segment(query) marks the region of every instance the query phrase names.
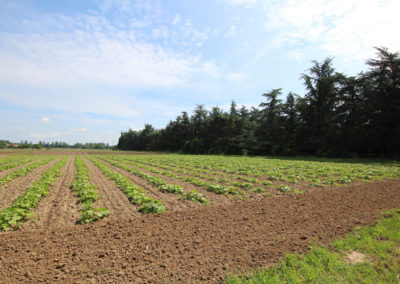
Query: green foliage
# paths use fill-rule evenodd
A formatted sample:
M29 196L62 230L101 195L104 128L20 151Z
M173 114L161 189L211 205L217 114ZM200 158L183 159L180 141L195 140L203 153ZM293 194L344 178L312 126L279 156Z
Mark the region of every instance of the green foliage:
M196 106L191 117L185 111L163 129L155 130L148 124L143 130L122 132L118 144L118 150L143 150L179 152L195 154L258 155L314 155L328 157L387 157L400 159L400 126L398 122L400 115L400 56L399 52L391 53L385 48L377 48L376 58L367 61L369 71L359 73L358 77L347 77L333 68L333 60L329 57L321 61L313 61L312 66L300 77L307 91L300 96L289 92L284 100L280 100L281 88L276 88L262 95L264 100L259 106L248 109L244 106L238 110L234 101L229 111L224 111L217 107L207 110L201 105Z
M11 206L4 209L0 211L0 230L5 231L12 229L17 229L21 225L23 221L30 219L33 215L30 209L38 206L38 204L42 197L47 196L50 190L50 186L54 184L58 176L60 175L61 169L65 164L68 158L69 157L65 157L58 162L49 170L43 174L39 180L35 182L29 187L25 193L14 200Z
M121 174L117 172L110 170L108 166L101 162L91 157L87 157L90 161L96 165L105 175L115 182L116 186L122 190L127 196L131 203L140 206L139 211L146 214L149 213L160 213L165 210L165 207L161 201L154 200L146 195L144 190L131 183L129 179Z
M235 194L242 193L239 189L263 192L259 190L256 191L252 188L256 186L270 191L274 188L286 193L296 194L301 193L302 186L312 186L317 187L336 186L356 181L365 182L386 179L394 179L400 177L400 164L396 162L385 162L362 160L347 160L312 158L293 158L236 157L201 155L160 155L120 156L111 158L144 170L187 182L206 190L220 194ZM281 182L285 182L287 186L281 186Z
M185 196L185 197L187 200L191 200L197 202L202 203L206 205L209 204L209 200L204 197L204 195L194 190L187 192Z
M52 160L54 160L54 157L50 157L31 164L14 171L0 179L0 186L1 186L19 177L24 176L31 172L35 169L42 165L49 163Z
M79 156L75 156L75 165L77 170L75 178L73 182L70 187L74 191L75 191L82 205L82 208L80 212L81 216L77 223L84 224L99 220L109 215L110 211L105 208L94 208L93 203L101 197L96 191L96 186L90 183L89 172L87 167L83 161Z
M279 190L285 193L287 193L291 191L292 190L289 186L285 185L279 185Z
M165 205L160 201L158 200L157 200L143 204L139 209L139 213L140 212L144 214L149 214L162 213L165 209Z
M169 193L178 194L183 194L184 190L182 186L171 184L166 183L164 180L158 177L150 175L128 166L119 162L114 158L114 160L108 159L103 157L99 159L101 159L108 162L112 165L121 168L138 176L145 179L146 180L150 183L156 186L160 191Z

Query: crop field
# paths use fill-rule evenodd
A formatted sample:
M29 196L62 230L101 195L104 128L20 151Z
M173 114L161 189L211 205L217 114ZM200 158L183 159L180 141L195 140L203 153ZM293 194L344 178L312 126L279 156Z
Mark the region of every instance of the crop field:
M0 276L0 283L19 282L35 283L41 281L86 283L91 282L220 282L233 273L243 273L274 264L287 253L303 253L315 242L326 243L349 232L357 225L374 223L382 211L400 207L400 163L387 161L368 161L298 158L157 154L102 151L0 151Z

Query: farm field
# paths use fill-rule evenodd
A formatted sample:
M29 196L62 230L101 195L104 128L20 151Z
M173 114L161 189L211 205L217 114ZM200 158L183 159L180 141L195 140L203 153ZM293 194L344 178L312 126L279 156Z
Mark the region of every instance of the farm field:
M288 253L304 253L315 242L325 244L348 233L356 226L374 223L382 211L400 207L400 166L398 162L265 157L207 156L97 151L30 150L0 152L0 265L0 283L24 282L28 283L45 282L103 283L108 282L220 282L233 273L242 273L274 264Z

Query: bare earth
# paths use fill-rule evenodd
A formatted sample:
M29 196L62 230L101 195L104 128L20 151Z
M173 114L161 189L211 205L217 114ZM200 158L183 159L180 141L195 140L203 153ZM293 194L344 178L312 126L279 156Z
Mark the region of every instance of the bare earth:
M184 211L166 212L162 214L117 220L113 218L89 225L64 227L47 230L23 231L9 232L0 234L0 283L37 283L41 282L82 283L161 283L181 282L185 283L202 282L221 282L228 273L249 271L254 268L264 267L273 264L289 252L305 252L314 240L325 243L344 235L357 225L374 223L381 212L387 209L400 207L400 180L393 180L311 192L301 195L294 195L239 202L226 205L202 206ZM94 178L95 182L102 186L102 182Z

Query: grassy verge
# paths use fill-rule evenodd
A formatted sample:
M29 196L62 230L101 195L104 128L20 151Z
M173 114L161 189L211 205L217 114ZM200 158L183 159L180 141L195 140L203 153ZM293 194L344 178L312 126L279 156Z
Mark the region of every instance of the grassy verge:
M382 220L375 226L370 226L357 228L345 238L337 240L327 248L315 245L310 252L302 256L291 254L286 255L284 259L277 265L265 270L260 270L249 275L229 276L226 281L228 284L237 283L400 283L400 209L394 209L383 214Z

